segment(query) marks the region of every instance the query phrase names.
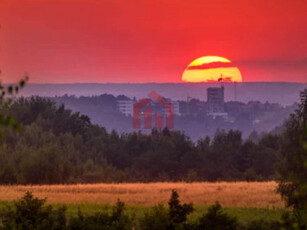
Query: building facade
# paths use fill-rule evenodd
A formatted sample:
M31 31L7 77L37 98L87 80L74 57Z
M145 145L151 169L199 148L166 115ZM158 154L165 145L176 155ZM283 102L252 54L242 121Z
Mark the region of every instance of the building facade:
M118 111L122 113L126 116L132 116L133 114L133 108L134 100L118 100L117 103L117 107Z
M208 115L215 117L219 116L227 118L227 114L224 109L224 88L223 86L221 87L211 87L207 89L207 108Z
M126 116L133 116L133 106L136 101L134 100L117 100L117 107L118 111L122 113ZM173 101L169 99L166 99L173 105L174 111L174 115L180 116L179 103L178 101ZM160 105L159 105L151 100L150 99L151 103L150 103L153 108L154 111L158 111L164 115L166 110L161 108ZM171 105L168 104L164 105L166 106L166 107Z

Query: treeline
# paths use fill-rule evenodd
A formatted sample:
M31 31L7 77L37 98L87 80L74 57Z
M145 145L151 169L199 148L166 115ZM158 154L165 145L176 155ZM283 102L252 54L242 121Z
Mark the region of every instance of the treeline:
M212 140L208 137L200 139L196 143L192 142L188 136L181 132L165 130L154 130L148 135L139 132L120 134L114 131L108 133L105 128L92 124L88 117L79 113L74 113L62 106L57 106L49 99L37 97L19 99L2 113L9 114L17 120L22 127L19 132L10 128L5 128L5 138L0 139L0 184L43 184L89 182L124 182L175 181L192 181L241 180L270 180L275 178L275 167L279 159L280 135L271 133L260 135L253 134L250 139L243 140L241 132L236 130L224 131L218 130Z
M225 102L224 108L228 115L228 119L218 118L214 119L206 113L208 112L207 102L196 99L191 99L188 101L179 101L179 108L181 116L174 115L176 130L184 131L194 142L200 138L206 136L213 138L217 128L226 130L239 129L245 139L254 130L261 133L269 131L282 124L297 107L297 103L284 107L275 103L262 103L258 101L251 101L247 103L237 102ZM65 104L65 107L74 111L89 116L93 123L105 127L107 131L117 130L118 133L129 132L133 132L132 125L132 117L125 115L118 111L117 106L117 101L130 99L123 95L115 96L108 94L103 94L95 96L81 96L79 97L66 95L53 97L48 98L53 101L58 105Z
M119 200L113 207L111 213L107 208L95 213L87 214L80 209L76 216L67 216L66 207L64 206L55 209L50 205L46 205L46 199L39 199L34 197L32 193L27 192L23 198L0 212L0 230L12 230L16 229L29 230L130 230L218 230L254 230L258 229L265 230L280 230L285 229L292 230L296 229L297 223L293 215L289 212L285 212L281 221L265 221L261 220L244 223L240 223L236 217L226 213L219 203L208 207L208 211L193 221L188 217L194 210L193 204L181 204L179 198L177 191L173 191L167 207L160 205L155 206L141 216L136 217L134 213L128 213L125 209L125 204Z

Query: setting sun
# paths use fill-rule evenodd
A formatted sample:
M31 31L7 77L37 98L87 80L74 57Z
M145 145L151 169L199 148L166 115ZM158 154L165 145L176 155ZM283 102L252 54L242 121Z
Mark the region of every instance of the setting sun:
M204 56L199 58L198 58L191 62L185 70L182 76L182 81L189 82L213 82L218 81L218 79L222 77L224 81L237 82L242 82L242 77L240 72L238 68L232 65L231 61L223 57L215 56Z

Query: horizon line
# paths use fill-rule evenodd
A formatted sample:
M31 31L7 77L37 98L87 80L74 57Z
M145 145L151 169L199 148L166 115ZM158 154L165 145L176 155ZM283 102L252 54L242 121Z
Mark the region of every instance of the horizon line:
M215 82L65 82L67 83L51 82L44 83L36 82L27 82L26 86L27 85L68 85L87 84L219 84L221 83L217 81ZM223 84L235 84L250 83L283 83L302 84L307 84L307 80L306 82L302 82L296 81L298 82L292 81L246 81L242 82L223 82ZM19 82L11 82L7 83L1 83L4 85L9 85L16 84Z

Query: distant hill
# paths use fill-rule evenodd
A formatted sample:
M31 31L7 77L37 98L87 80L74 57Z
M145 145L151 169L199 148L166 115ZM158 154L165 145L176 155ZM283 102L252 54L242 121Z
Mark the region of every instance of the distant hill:
M36 95L45 96L61 96L63 95L88 96L100 95L105 93L115 95L113 96L124 95L132 98L135 97L138 99L144 97L153 90L165 97L174 99L175 100L186 100L187 97L197 98L203 101L206 101L206 89L209 87L218 86L221 84L215 83L144 83L140 84L136 83L83 83L77 83L75 84L28 84L22 91L21 95L26 96ZM278 103L282 105L290 105L299 100L299 92L303 89L307 87L307 83L268 82L247 82L245 83L224 83L225 89L225 95L226 101L233 101L236 99L242 102L255 101L275 103Z

